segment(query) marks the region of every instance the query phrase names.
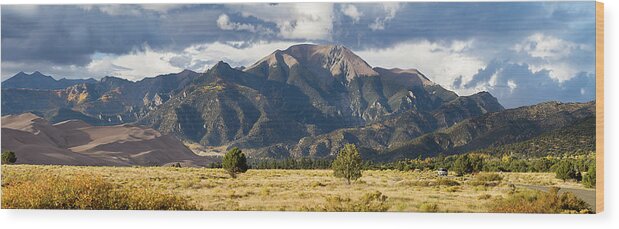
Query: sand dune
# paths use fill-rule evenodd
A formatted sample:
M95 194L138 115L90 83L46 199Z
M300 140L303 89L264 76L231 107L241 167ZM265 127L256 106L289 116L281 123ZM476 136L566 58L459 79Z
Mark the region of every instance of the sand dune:
M18 115L11 115L2 117L2 127L1 134L2 150L9 150L15 152L17 157L17 163L22 164L87 165L128 166L134 165L153 166L168 165L178 163L187 166L201 166L213 161L209 158L196 155L173 136L163 135L154 129L138 126L129 125L107 126L92 126L82 121L76 120L71 120L53 124L31 113Z

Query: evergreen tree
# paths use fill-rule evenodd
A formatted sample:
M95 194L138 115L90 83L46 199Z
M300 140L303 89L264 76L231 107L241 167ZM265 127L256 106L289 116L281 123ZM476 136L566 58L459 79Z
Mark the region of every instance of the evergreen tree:
M334 171L334 176L340 178L346 179L348 184L350 184L352 180L356 180L362 176L361 171L362 161L359 153L355 145L351 144L346 144L344 148L339 153L337 157L332 164L332 168Z
M561 179L564 181L571 179L575 179L579 178L577 173L579 173L576 169L574 164L569 161L562 161L557 165L556 172L556 178Z
M465 174L469 174L473 172L473 165L470 158L467 154L463 154L465 155L460 155L456 160L453 165L453 169L459 177Z
M229 173L232 178L236 178L237 173L243 173L247 171L248 167L246 158L242 151L236 147L226 153L224 156L222 163L223 168Z

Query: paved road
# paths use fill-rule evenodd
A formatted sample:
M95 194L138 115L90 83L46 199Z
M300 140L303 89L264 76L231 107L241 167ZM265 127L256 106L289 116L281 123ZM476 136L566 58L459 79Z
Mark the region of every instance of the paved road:
M578 189L570 188L560 188L559 193L560 194L566 192L571 192L584 201L590 205L593 210L597 209L596 208L596 194L595 190ZM527 185L516 184L517 187L521 187L526 188L543 191L548 191L550 187L545 186Z

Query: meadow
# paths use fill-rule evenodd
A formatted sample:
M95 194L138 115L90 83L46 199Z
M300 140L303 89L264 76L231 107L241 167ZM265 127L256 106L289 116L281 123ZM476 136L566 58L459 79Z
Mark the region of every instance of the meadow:
M438 177L434 171L363 170L363 176L349 185L342 179L333 177L331 170L250 170L233 179L222 169L157 167L104 167L21 165L2 165L2 208L67 208L90 209L160 209L226 211L250 211L254 210L277 211L395 211L418 212L500 212L526 211L521 209L512 210L506 206L523 201L539 201L545 198L540 191L534 191L519 187L522 185L549 186L584 189L581 184L556 179L554 173L482 173L460 177ZM103 203L97 202L97 195L104 195L112 200ZM65 205L57 203L68 200L81 205ZM582 213L580 203L571 213ZM44 194L58 191L63 194Z

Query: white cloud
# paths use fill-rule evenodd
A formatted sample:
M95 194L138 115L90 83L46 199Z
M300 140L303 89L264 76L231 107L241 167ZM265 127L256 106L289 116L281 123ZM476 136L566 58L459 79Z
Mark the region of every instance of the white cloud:
M260 25L254 25L246 23L244 23L232 22L227 14L221 14L218 18L216 22L217 22L218 29L219 28L223 30L245 31L246 31L254 33L258 33L270 34L274 32L271 30Z
M532 72L548 71L550 77L559 82L563 82L571 79L587 68L581 63L575 63L570 59L579 52L584 51L589 51L590 47L586 45L579 44L551 36L540 33L535 33L512 47L513 50L519 53L523 53L530 57L534 58L534 60L525 60Z
M87 11L96 10L102 12L112 16L129 15L134 16L138 16L145 12L152 12L160 14L166 14L168 11L181 8L186 6L179 4L143 4L139 5L133 4L100 4L94 5L85 4L75 6Z
M331 40L333 27L333 4L329 3L294 3L290 4L234 4L225 6L239 12L244 16L253 16L267 22L275 23L279 29L279 36L283 38L292 39L321 40Z
M142 4L144 5L140 5L142 9L160 13L164 13L164 14L172 10L179 9L184 7L187 5L179 4Z
M570 56L573 51L579 49L585 49L586 46L567 41L551 36L545 35L540 33L536 33L528 37L522 42L514 46L513 49L518 52L524 52L532 57L536 57L544 59L562 59Z
M239 45L239 42L217 42L192 45L179 52L160 51L156 51L146 47L139 51L137 50L125 55L117 55L99 54L93 55L93 60L85 69L89 76L97 78L108 75L121 77L131 80L139 80L145 77L148 77L175 72L179 72L186 68L198 72L204 72L221 60L228 63L232 66L247 66L278 49L284 49L296 43L290 42L267 42L261 41L245 45Z
M507 83L508 88L509 86L510 92L510 93L514 93L512 92L519 86L512 80L508 80Z
M93 56L93 61L86 66L86 69L92 74L99 77L109 75L122 77L131 80L138 80L147 77L155 76L161 74L181 71L184 69L171 65L170 60L177 55L171 52L161 52L155 51L146 46L143 50L136 50L128 54L122 55L117 55L97 54Z
M453 82L461 76L464 83L469 82L478 71L486 66L486 63L481 59L466 52L473 45L473 41L456 41L448 43L439 43L422 40L418 41L397 44L391 47L380 49L372 49L356 51L357 54L373 66L392 68L415 68L419 70L435 82L446 88L454 90L463 95L474 93L481 89L460 88L462 89L452 88Z
M228 63L233 67L248 66L278 49L285 49L298 43L294 42L273 42L261 41L250 43L242 41L231 41L223 43L219 42L192 45L178 52L154 50L146 46L141 49L137 49L127 54L121 55L98 53L91 55L93 61L86 66L66 65L57 65L43 62L31 63L2 61L2 81L21 71L30 72L39 71L58 79L63 77L72 78L100 78L106 76L115 76L135 81L143 78L182 71L184 69L189 69L198 72L204 72L221 60Z
M385 13L384 17L379 17L375 18L375 21L368 26L368 27L374 31L379 30L384 30L385 28L385 23L391 21L396 15L401 6L400 3L394 2L385 2L387 3L382 3L382 6L385 12Z
M363 13L359 11L355 5L351 4L345 4L341 6L340 11L345 15L349 17L353 20L353 23L357 23L363 15Z

